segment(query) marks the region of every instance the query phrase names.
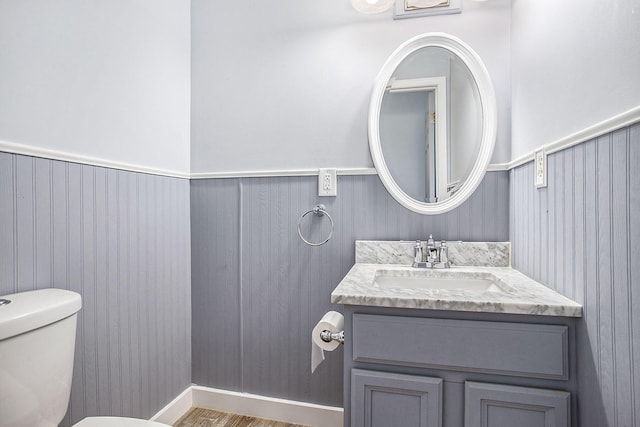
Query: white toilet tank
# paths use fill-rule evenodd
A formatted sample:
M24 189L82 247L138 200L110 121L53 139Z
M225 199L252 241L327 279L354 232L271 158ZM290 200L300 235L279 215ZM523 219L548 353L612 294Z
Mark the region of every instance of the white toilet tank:
M74 292L57 289L43 289L4 296L0 296L0 425L7 427L57 427L65 415L70 397L75 342L77 313L81 307L81 296Z

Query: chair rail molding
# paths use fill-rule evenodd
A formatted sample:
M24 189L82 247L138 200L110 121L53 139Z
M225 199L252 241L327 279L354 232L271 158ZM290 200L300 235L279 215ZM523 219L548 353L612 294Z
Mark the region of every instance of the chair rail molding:
M640 105L615 116L611 117L579 131L547 144L539 146L534 150L507 163L507 171L532 161L535 159L535 151L543 150L549 155L603 135L618 129L635 123L640 121Z

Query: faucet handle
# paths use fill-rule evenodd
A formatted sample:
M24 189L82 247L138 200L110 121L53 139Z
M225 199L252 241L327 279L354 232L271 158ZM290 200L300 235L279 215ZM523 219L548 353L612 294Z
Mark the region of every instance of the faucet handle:
M423 261L423 256L422 243L419 239L414 241L400 241L401 244L413 244L414 246L414 266L418 263L424 262Z
M417 263L423 262L423 256L422 245L420 240L416 240L414 248L414 264Z
M448 264L449 260L448 259L448 248L446 240L442 240L438 249L439 257L439 262Z

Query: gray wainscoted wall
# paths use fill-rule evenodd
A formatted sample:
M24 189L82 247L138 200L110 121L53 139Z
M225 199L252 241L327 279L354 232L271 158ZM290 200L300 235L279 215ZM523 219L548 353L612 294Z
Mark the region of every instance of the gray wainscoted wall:
M513 247L513 265L525 273L584 305L584 316L578 324L577 342L578 346L579 422L580 426L636 426L640 424L640 138L640 123L548 156L548 188L536 190L533 184L533 162L512 170L510 177L510 237Z
M191 384L191 328L189 181L3 153L0 153L0 295L49 287L68 289L81 293L84 305L79 317L70 409L62 425L67 426L88 415L119 415L149 418Z
M197 384L270 396L337 406L342 406L342 350L331 353L312 376L310 369L310 330L326 311L341 308L330 303L330 293L354 263L354 240L359 239L426 239L429 233L448 240L503 241L508 239L508 172L490 172L474 195L462 206L446 215L422 216L408 211L390 197L376 176L339 176L337 197L317 198L317 177L212 179L191 181L193 356L193 382ZM335 223L333 238L325 246L309 247L300 240L296 229L299 217L318 203L324 203ZM302 222L303 233L312 241L320 241L328 232L328 220L311 215Z

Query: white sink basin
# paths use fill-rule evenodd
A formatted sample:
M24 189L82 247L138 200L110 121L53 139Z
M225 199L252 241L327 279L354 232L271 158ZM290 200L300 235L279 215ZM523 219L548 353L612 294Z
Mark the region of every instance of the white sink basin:
M480 291L482 292L491 291L503 291L500 287L496 285L496 279L489 274L483 275L486 277L466 277L462 275L451 274L450 272L417 271L377 270L375 276L374 281L374 285L381 288L396 289L418 289Z

